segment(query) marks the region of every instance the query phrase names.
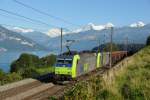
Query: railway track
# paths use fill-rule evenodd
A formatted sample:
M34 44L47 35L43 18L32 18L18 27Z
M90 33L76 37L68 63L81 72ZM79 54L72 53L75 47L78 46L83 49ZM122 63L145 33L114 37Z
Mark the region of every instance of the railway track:
M79 81L85 79L83 80L87 80L91 74L94 75L96 74L93 74L97 72L95 71L97 70L93 71L89 73L77 78L77 80L68 82L67 84L63 85L58 85L51 83L43 83L37 80L33 79L27 79L20 82L16 82L5 86L0 87L1 91L0 92L0 100L45 100L49 98L47 97L54 96L55 96L59 98L63 95L65 90L67 89L65 88L69 89ZM24 84L22 83L25 82ZM98 73L98 70L97 71Z
M97 69L88 73L77 78L76 80L68 82L68 83L64 85L60 85L51 83L44 83L39 81L35 79L28 79L14 83L8 85L2 86L0 88L0 100L48 100L48 97L53 96L58 98L59 99L64 95L65 91L69 90L70 89L78 82L82 80L83 81L85 81L89 79L89 77L98 76L96 75L101 75L109 69L105 68L100 68L102 69Z
M38 86L42 84L38 81L33 79L26 79L24 80L10 84L5 85L0 87L0 99L2 100L8 98L6 97L10 97L14 95L15 95L24 91L26 91L33 88Z
M35 79L27 79L17 82L6 85L0 87L0 100L24 100L28 97L32 97L33 95L38 94L55 86L53 83L43 83Z

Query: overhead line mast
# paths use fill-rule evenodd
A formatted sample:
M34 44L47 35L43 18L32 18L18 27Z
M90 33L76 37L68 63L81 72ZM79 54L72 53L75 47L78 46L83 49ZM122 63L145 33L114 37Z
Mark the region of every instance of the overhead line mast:
M62 47L63 35L63 28L61 28L61 42L60 40L61 44L61 55L62 53L63 47Z
M111 28L110 31L111 29L110 38L110 69L112 66L112 55L113 43L113 34L114 28L112 26Z

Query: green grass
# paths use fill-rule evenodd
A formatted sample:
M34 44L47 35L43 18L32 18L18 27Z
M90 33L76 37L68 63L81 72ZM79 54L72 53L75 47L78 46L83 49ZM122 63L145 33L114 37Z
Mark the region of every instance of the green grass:
M111 83L109 79L102 78L97 76L98 77L92 77L88 80L90 81L80 82L74 86L71 90L67 91L65 95L64 94L64 99L69 100L76 100L74 99L83 100L150 100L150 47L147 47L137 53L131 57L126 68L124 64L123 70L118 70L113 76L113 81L112 79Z

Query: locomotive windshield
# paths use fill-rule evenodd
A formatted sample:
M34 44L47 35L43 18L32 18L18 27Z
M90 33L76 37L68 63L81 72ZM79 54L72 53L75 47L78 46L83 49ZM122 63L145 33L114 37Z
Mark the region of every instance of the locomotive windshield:
M60 59L58 58L56 63L56 67L71 67L72 65L72 59Z

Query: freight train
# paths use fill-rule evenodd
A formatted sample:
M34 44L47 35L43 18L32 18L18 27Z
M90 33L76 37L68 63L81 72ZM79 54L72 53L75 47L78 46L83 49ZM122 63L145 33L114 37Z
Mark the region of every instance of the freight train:
M54 72L55 76L55 80L67 80L74 79L89 72L102 67L106 67L109 66L110 62L110 52L97 53L91 52L81 52L79 53L75 52L77 53L67 54L65 53L58 56L56 62L56 64L54 66L55 71ZM112 54L111 58L112 56L112 64L114 64L118 62L120 60L127 56L127 52L125 51L116 51L111 53Z

